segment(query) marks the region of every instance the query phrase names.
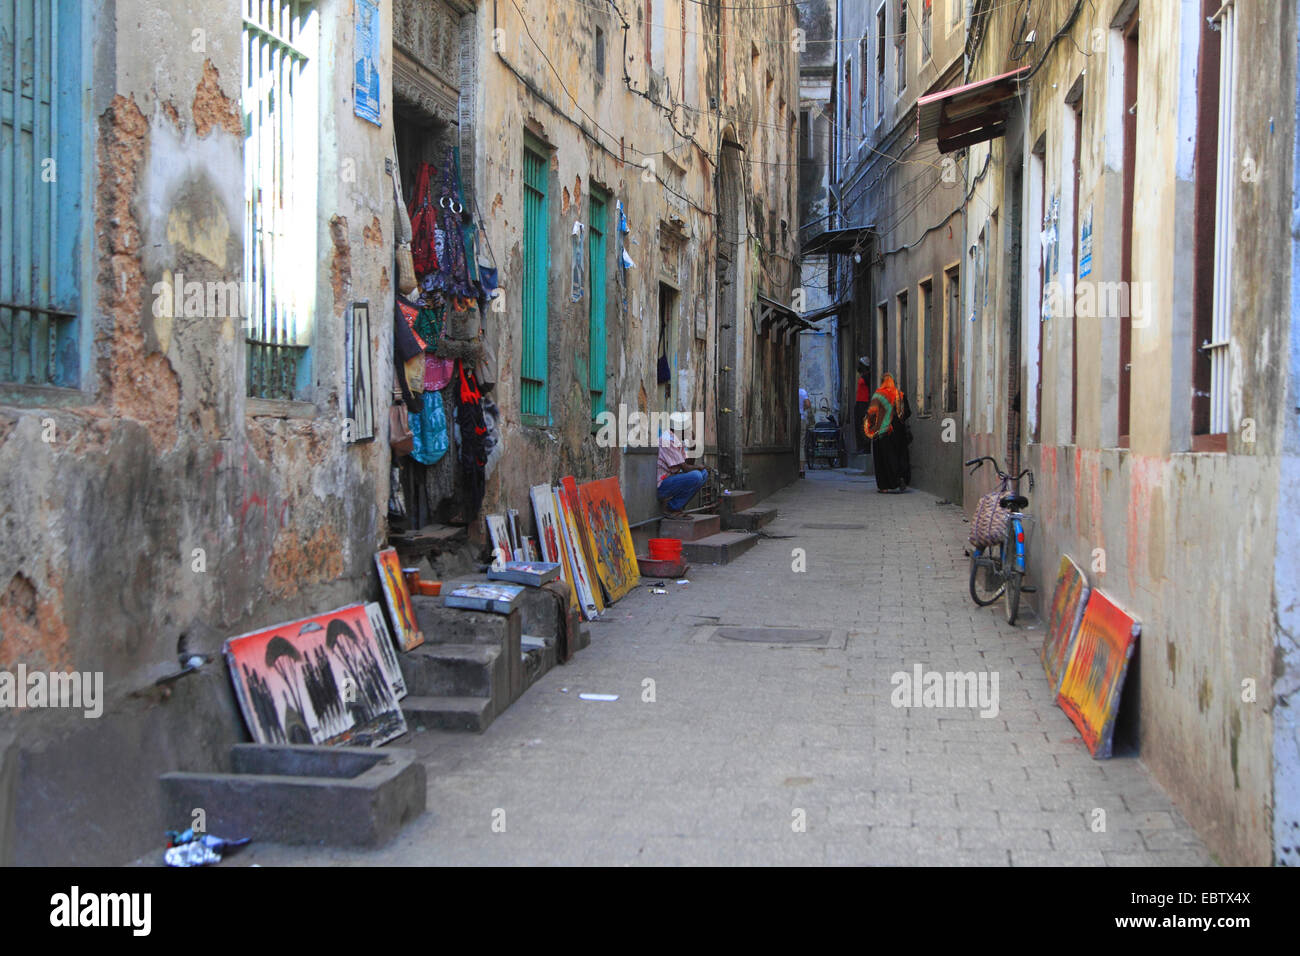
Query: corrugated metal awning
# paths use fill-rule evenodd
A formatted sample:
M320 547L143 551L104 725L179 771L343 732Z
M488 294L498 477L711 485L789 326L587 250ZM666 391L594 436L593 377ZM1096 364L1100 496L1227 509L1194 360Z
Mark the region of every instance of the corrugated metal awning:
M1009 101L1017 94L1017 80L1031 69L1027 66L995 77L920 97L917 102L918 141L936 140L940 153L947 153L977 143L997 138L1005 133Z

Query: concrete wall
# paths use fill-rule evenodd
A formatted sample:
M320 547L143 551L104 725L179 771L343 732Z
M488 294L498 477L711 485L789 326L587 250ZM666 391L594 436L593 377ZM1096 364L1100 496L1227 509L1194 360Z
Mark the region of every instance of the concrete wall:
M382 543L389 463L383 409L377 407L374 443L343 444L344 327L351 301L370 300L376 396L391 389L391 186L383 167L392 134L352 116L352 18L350 4L329 0L318 5L320 38L314 65L320 101L316 277L303 292L314 304L311 380L303 402L258 402L245 398L245 348L238 318L157 315L153 289L169 275L200 282L238 282L243 270L243 141L240 111L241 7L235 0L184 5L145 0L94 3L91 178L94 280L82 316L93 341L79 390L7 393L0 411L0 466L5 547L0 550L0 666L103 672L108 707L98 720L36 710L0 713L0 739L14 739L0 773L14 825L0 858L19 863L114 863L159 846L158 773L206 767L226 743L244 737L219 651L224 637L372 595L372 553ZM201 673L160 689L153 682L179 670L178 654L212 657Z
M1092 281L1118 281L1121 267L1123 46L1116 29L1133 5L1107 1L1052 48L1028 87L1025 121L1004 139L970 149L972 171L991 161L968 206L967 248L985 227L997 236L990 272L990 305L967 330L967 456L989 452L1001 458L1013 420L1007 408L1009 250L1019 240L1022 250L1020 373L1025 398L1019 448L1039 480L1031 505L1038 518L1033 558L1040 610L1044 612L1059 555L1069 553L1107 592L1143 621L1134 671L1141 756L1223 862L1261 864L1275 859L1275 764L1274 679L1295 681L1288 665L1276 671L1279 611L1275 564L1291 566L1277 550L1280 460L1285 434L1294 429L1294 403L1283 404L1291 316L1290 253L1274 239L1288 224L1295 127L1295 12L1292 6L1245 2L1237 4L1241 62L1279 64L1275 70L1243 73L1236 100L1238 163L1246 157L1275 174L1233 183L1232 420L1225 453L1192 453L1190 402L1192 339L1192 210L1199 2L1144 4L1141 13L1132 278L1151 299L1145 320L1134 306L1132 426L1129 448L1118 445L1119 316L1078 316L1077 426L1071 443L1070 410L1075 331L1067 314L1040 315L1033 147L1042 142L1044 193L1061 196L1060 273L1067 282L1076 271L1072 205L1073 129L1066 96L1082 75L1082 135L1079 219L1091 208L1094 233ZM1006 72L1012 37L1009 11L993 9L971 67L971 80ZM1013 167L1023 164L1026 217L1019 237L1009 230ZM1060 1L1046 8L1039 38L1049 38L1076 6ZM966 484L964 499L968 510L989 484L987 478ZM975 308L977 291L966 282L965 308ZM1045 55L1042 41L1024 59L1035 64ZM1244 692L1243 681L1254 681L1255 698ZM1041 410L1033 398L1041 375Z

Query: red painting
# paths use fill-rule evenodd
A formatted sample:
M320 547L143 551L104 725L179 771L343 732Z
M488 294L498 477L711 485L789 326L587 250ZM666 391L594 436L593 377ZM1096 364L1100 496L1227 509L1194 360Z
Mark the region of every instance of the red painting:
M1078 728L1091 754L1098 759L1112 756L1113 730L1128 667L1140 630L1140 624L1099 590L1094 590L1089 597L1076 642L1067 662L1057 702Z

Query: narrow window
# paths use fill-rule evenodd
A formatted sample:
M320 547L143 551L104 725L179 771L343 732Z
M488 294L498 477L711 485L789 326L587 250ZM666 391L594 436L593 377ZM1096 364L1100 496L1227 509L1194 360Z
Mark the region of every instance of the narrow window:
M900 94L905 90L907 83L907 46L908 24L908 5L907 0L900 0L895 42L896 46L896 77L897 85L896 94Z
M595 30L594 53L594 68L596 76L603 79L605 74L606 41L605 34L602 28L596 26Z
M77 264L86 256L81 229L83 205L82 132L86 122L82 109L82 10L78 0L20 0L0 5L0 169L0 382L75 387L79 380L78 312L81 306Z
M525 422L532 424L547 424L549 415L547 381L548 351L547 279L549 268L547 197L547 161L543 148L530 140L525 147L523 184L524 200L524 218L523 231L524 263L522 317L523 351L521 366L521 414Z
M307 77L315 25L315 13L292 0L244 4L242 109L244 114L245 240L247 395L265 399L304 399L309 397L312 320L315 295L316 161L316 107L313 84Z
M883 3L877 12L877 35L876 68L876 118L878 123L882 118L885 94L886 30L886 11Z
M928 278L919 284L921 319L919 325L918 360L921 366L918 377L917 405L919 413L930 413L934 406L934 363L931 353L936 351L933 329L933 291L932 280Z
M859 41L859 88L861 125L860 136L865 140L868 127L870 113L869 78L870 74L869 57L869 37L864 34Z
M1072 205L1073 258L1075 281L1072 286L1077 287L1077 282L1082 279L1081 244L1081 225L1079 217L1079 207L1081 172L1082 127L1082 94L1078 98L1069 103L1069 119L1073 135L1072 173L1071 177ZM1071 307L1071 365L1070 444L1077 444L1077 433L1079 390L1079 324L1077 309Z
M1128 292L1128 306L1119 317L1120 333L1118 432L1120 447L1129 447L1132 344L1132 322L1131 318L1133 243L1133 212L1136 152L1138 80L1138 17L1136 11L1124 30L1124 57L1123 138L1121 276L1122 288Z
M945 337L943 371L944 395L944 411L950 413L957 412L958 405L959 358L962 326L960 302L960 268L956 266L945 272L946 300L944 315Z
M607 199L593 189L590 196L589 229L589 270L591 289L589 300L589 387L593 418L605 409L606 359L606 229Z
M851 136L853 131L852 91L853 73L853 63L852 56L845 57L843 89L844 93L844 114L843 131L846 137Z
M932 6L933 0L922 0L921 29L922 61L931 59L932 55L931 45L932 37L931 25L932 21Z

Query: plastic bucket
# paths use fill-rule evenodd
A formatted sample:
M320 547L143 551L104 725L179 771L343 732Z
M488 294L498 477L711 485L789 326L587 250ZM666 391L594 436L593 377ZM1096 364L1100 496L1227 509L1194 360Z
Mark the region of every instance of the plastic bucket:
M648 541L650 559L660 561L676 561L680 559L682 554L682 541L678 539L666 538L653 538Z

